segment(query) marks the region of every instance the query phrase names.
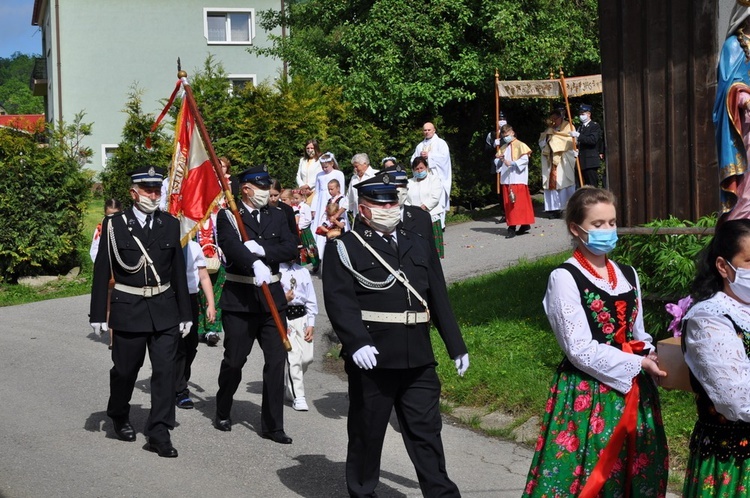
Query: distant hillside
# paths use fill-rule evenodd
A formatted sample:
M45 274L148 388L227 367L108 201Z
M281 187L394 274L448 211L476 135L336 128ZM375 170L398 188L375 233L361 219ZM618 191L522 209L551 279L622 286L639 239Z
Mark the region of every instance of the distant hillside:
M0 105L9 114L44 114L44 98L33 96L29 83L35 61L33 56L16 53L9 58L0 58Z

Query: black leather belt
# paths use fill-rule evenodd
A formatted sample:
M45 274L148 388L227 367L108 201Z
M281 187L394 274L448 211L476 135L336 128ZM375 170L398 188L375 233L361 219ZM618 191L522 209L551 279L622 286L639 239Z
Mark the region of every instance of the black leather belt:
M286 315L287 319L294 319L302 317L306 315L306 309L304 305L289 305L286 311Z

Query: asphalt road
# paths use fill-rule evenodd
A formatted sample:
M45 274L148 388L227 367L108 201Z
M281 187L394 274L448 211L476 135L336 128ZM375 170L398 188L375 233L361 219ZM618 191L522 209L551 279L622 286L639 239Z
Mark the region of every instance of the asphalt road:
M218 370L224 348L200 345L190 386L197 408L177 411L178 424L171 436L180 457L166 460L144 450L143 428L149 405L149 360L141 370L132 401L131 420L138 434L137 442L119 442L105 413L108 394L108 374L111 362L105 342L91 332L87 319L89 296L80 296L0 309L0 473L0 498L41 497L191 496L252 497L315 497L346 496L344 476L347 401L345 380L323 368L323 357L330 347L325 337L330 328L324 309L320 312L316 334L316 359L305 377L310 412L296 412L288 406L285 410L286 432L295 439L293 445L279 445L259 437L262 356L258 347L251 353L233 409L233 431L224 434L212 427ZM488 220L452 226L447 229L444 269L448 282L505 268L522 258L530 259L564 250L570 246L561 220L538 219L530 234L505 240L505 227ZM473 432L446 418L443 433L448 472L465 497L518 497L522 492L532 453L528 448ZM421 496L415 474L397 431L389 429L384 446L379 497ZM319 280L315 277L319 298L322 302Z

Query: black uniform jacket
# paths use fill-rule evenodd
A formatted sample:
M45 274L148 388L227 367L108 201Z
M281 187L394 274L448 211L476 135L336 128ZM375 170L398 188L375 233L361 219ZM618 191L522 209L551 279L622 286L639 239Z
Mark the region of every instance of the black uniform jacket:
M577 143L579 151L579 161L583 170L590 169L598 169L600 165L600 159L599 155L602 148L602 133L600 125L592 120L586 125L581 125L578 130L580 134L577 139Z
M333 327L342 344L342 356L349 356L365 345L375 346L379 352L377 368L412 368L433 364L435 360L430 339L430 323L412 325L364 321L361 314L362 310L387 312L424 311L422 304L413 294L409 303L407 289L398 281L385 290L371 290L361 285L343 264L337 249L337 241L329 241L326 246L323 268L323 287L325 304ZM387 242L366 224L358 222L353 229L395 269L403 271L411 284L428 303L432 321L442 338L451 357L466 353L467 350L451 308L445 284L439 273L431 263L434 250L422 237L401 227L397 230L398 256ZM350 231L336 239L345 245L352 267L366 279L382 282L391 274L359 241Z
M126 293L116 289L112 290L109 320L109 327L119 332L147 332L165 330L191 320L191 309L187 287L186 264L180 242L180 222L169 214L158 210L154 212L150 237L146 239L143 229L130 208L120 213L108 216L103 221L99 249L94 266L90 313L90 323L107 322L107 306L108 284L110 277L110 254L108 229L113 226L117 253L126 266L135 266L143 253L132 236L138 236L151 259L163 285L170 283L170 289L151 297ZM111 271L115 282L133 287L156 286L157 282L151 269L131 273L123 269L116 258L112 247Z
M250 252L244 245L230 217L234 217L230 210L224 209L218 213L217 222L218 244L226 256L226 273L245 276L254 276L252 264L259 259L269 266L273 275L279 273L279 263L294 260L298 254L296 240L289 228L286 217L280 208L267 206L262 208L260 225L251 216L251 212L241 201L238 206L245 229L250 240L254 240L265 250L265 256L261 258ZM261 289L253 284L234 282L227 280L224 285L219 305L222 310L257 313L270 311ZM268 284L278 310L286 309L287 302L280 282Z
M444 281L444 275L439 255L435 243L431 216L428 212L417 206L410 206L403 206L402 227L407 230L415 233L425 239L428 243L429 247L433 249L433 259L432 263L439 273L439 277Z

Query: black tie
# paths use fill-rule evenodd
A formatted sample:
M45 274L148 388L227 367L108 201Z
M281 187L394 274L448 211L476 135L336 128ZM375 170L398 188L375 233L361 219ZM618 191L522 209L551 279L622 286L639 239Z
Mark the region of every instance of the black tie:
M259 226L259 211L257 210L252 210L250 214L251 215L251 219Z
M150 226L151 222L151 214L147 214L145 224L143 228L146 240L148 240L150 236L150 232L151 228Z
M392 235L383 235L384 240L388 243L393 250L398 254L398 246L395 239Z

